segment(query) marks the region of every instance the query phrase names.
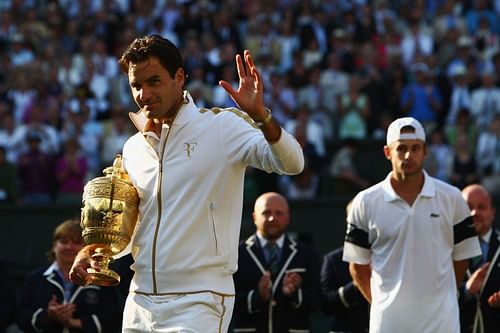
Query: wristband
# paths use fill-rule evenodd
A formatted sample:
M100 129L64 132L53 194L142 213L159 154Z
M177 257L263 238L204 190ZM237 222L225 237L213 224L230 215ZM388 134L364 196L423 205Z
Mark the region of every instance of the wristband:
M254 123L259 127L261 127L263 126L269 122L270 122L273 117L270 109L266 108L266 113L267 113L264 119L260 121L255 121L254 119Z

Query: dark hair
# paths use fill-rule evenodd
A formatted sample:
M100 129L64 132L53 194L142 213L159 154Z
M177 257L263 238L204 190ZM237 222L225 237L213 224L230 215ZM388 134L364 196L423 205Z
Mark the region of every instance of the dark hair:
M82 236L82 230L80 225L80 221L75 219L70 219L63 222L55 228L54 233L53 231L52 248L46 253L50 263L55 260L54 244L59 240L64 239L68 239L77 242L83 239Z
M122 71L127 74L131 63L134 64L145 61L152 57L157 57L162 65L169 73L173 78L178 68L183 68L183 59L177 47L169 40L160 36L160 35L153 34L145 37L136 38L123 53L119 61L119 64Z

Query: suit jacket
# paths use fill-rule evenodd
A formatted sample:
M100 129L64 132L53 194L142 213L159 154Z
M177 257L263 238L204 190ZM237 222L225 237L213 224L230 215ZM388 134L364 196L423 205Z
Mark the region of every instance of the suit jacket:
M474 296L467 295L465 291L465 282L473 272L468 269L464 282L461 287L460 303L461 325L462 332L473 332L496 333L500 332L500 309L489 306L487 301L490 295L500 290L500 230L493 228L489 243L489 247L487 259L490 264L483 286L478 295ZM482 324L484 331L479 330L475 331L473 329L475 321L478 329L481 325L480 317L482 317Z
M235 308L232 322L233 332L260 332L264 333L299 332L310 332L309 316L321 306L321 292L319 280L320 260L316 251L304 244L296 241L286 236L282 250L278 273L272 277L273 285L271 301L265 302L261 299L258 289L258 284L261 277L269 268L259 241L255 234L240 244L239 249L238 271L234 275L236 294ZM302 278L302 284L295 294L289 297L282 293L282 283L286 272L298 272Z
M26 279L21 294L17 322L19 328L25 332L36 332L59 333L63 332L64 328L61 324L47 320L47 314L48 304L54 294L59 303L63 303L64 297L63 293L64 289L62 280L52 267L38 269L29 274ZM114 332L119 326L120 320L122 315L119 306L116 288L110 287L102 287L94 285L84 286L73 285L68 303L72 303L76 305L75 313L73 317L81 319L83 328L80 330L70 330L66 332Z
M323 312L332 318L331 329L332 332L342 332L361 333L368 332L369 326L369 304L358 289L353 284L349 269L349 263L342 261L343 253L343 246L328 253L324 256L321 272L321 283L323 299Z

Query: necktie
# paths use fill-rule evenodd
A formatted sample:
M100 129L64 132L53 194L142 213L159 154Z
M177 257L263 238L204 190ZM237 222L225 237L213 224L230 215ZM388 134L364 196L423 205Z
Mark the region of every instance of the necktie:
M266 245L267 258L267 262L268 262L271 275L275 275L278 271L279 267L280 255L280 250L276 243L268 242Z
M482 252L482 261L483 263L487 261L488 254L488 250L489 244L481 238L480 240L480 244Z
M480 268L487 260L488 248L488 243L484 241L484 240L480 238L480 243L482 254L478 256L471 259L471 271L472 273L476 270Z

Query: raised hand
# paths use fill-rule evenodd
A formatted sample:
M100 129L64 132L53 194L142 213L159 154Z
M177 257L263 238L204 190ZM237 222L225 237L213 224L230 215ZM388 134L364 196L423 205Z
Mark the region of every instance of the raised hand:
M266 115L265 108L263 102L263 85L262 78L253 60L249 51L245 49L244 54L244 61L240 54L236 54L236 64L239 77L239 86L238 90L233 89L229 82L223 80L219 81L219 85L225 89L237 105L243 110L248 113L251 118L255 120L262 120Z

